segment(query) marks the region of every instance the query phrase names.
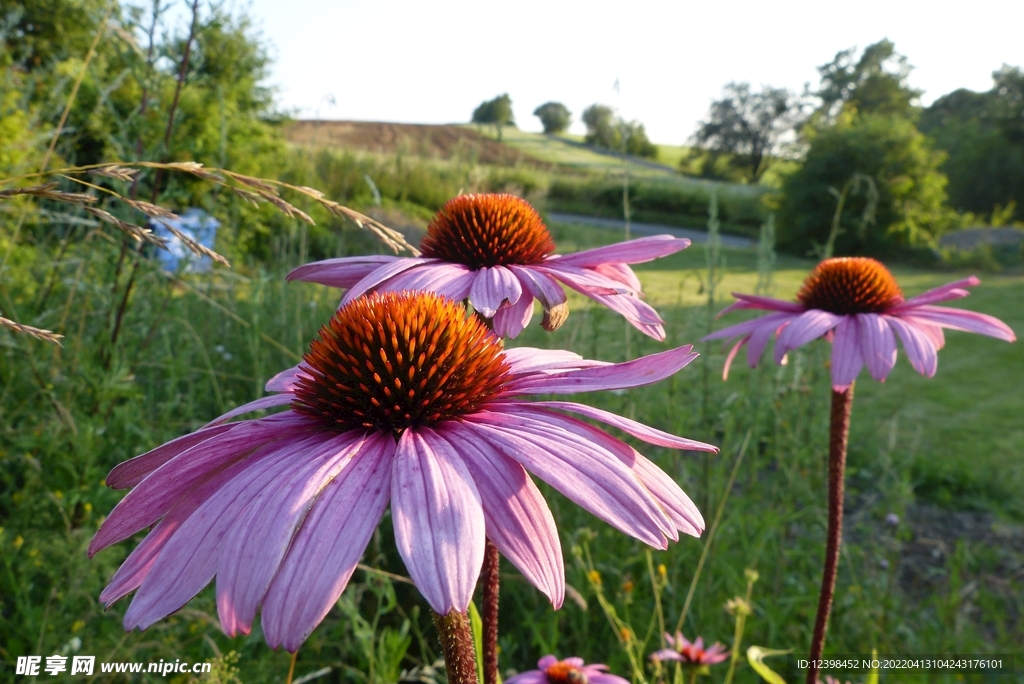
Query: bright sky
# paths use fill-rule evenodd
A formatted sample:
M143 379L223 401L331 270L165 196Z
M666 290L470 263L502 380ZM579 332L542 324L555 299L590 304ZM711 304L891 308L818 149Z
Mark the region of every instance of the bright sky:
M280 107L305 117L421 123L465 123L478 103L508 91L513 101L516 121L524 130L541 130L532 110L549 99L564 102L574 114L573 132L584 132L578 116L589 105L600 101L645 124L652 141L682 145L729 80L801 90L806 82L817 85L817 66L831 61L837 51L890 38L915 68L909 82L925 92L924 104L961 86L979 91L991 88L991 72L1005 63L1024 67L1024 42L1020 38L1024 9L1023 0L976 0L952 3L899 0L734 2L630 0L616 3L525 0L498 3L474 0L251 0L250 12L271 47L274 64L271 82L278 90ZM618 79L620 94L612 89Z

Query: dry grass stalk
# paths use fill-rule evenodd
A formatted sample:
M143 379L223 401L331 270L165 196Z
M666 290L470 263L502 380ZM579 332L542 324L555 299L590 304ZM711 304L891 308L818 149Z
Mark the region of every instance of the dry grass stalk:
M37 339L62 346L60 341L64 336L50 331L21 324L15 321L0 316L0 327L5 328L17 333L26 334Z
M164 220L159 221L191 251L198 256L206 256L225 266L230 267L230 264L226 258L189 237L178 229L168 221Z
M146 242L167 250L167 245L166 240L153 234L151 230L129 223L118 218L106 211L92 207L83 207L83 209L102 221L110 224L121 230L138 242Z
M52 182L41 185L13 189L0 192L0 200L12 198L16 196L32 196L80 205L95 202L97 198L92 195L84 193L71 193L55 190L57 183Z

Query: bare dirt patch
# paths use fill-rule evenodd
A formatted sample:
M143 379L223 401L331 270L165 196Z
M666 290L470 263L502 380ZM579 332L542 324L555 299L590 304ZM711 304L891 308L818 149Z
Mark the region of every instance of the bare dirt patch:
M300 120L292 123L284 131L289 141L298 144L343 148L388 154L399 152L421 156L463 160L503 166L521 164L542 168L552 168L551 164L535 158L516 149L485 137L473 129L454 125L405 124L382 122Z

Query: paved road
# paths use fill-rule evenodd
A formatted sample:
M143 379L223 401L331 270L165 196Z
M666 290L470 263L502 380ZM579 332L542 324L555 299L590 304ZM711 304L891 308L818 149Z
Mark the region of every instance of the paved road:
M630 222L631 234L644 235L669 234L676 237L687 238L696 243L707 242L707 232L698 230L653 224ZM625 222L621 220L551 212L547 214L552 221L576 224L583 224L603 228L624 231ZM746 238L722 234L721 241L723 246L737 248L752 248L756 246L756 241Z

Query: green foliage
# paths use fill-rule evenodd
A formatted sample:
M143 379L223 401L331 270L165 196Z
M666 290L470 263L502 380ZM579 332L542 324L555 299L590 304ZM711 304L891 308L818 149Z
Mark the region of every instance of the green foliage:
M711 152L701 163L701 175L710 176L722 155L728 155L729 164L741 169L748 182L758 182L767 168L771 155L778 152L781 138L793 130L800 114L800 107L789 91L783 88L764 87L758 92L752 92L749 83L732 83L725 86L723 98L712 103L707 120L702 122L693 137L694 144Z
M939 170L943 155L933 150L927 138L907 119L883 116L853 116L846 113L835 125L812 131L804 164L784 179L779 210L779 243L782 248L800 254L807 254L817 245L826 244L836 206L837 196L856 173L872 178L878 193L874 224L864 221L864 211L871 198L865 192L847 197L840 219L841 230L835 242L835 254L840 255L868 255L889 257L914 247L931 247L953 218L944 206L946 178Z
M604 105L594 104L583 111L582 120L587 127L585 142L593 146L635 156L657 159L658 147L650 141L642 124L637 121L627 122L618 117L611 108Z
M822 83L816 93L823 103L818 111L828 117L835 117L843 108L851 108L858 113L893 117L914 118L916 113L915 103L922 92L910 87L907 81L912 68L905 57L895 52L894 42L884 39L865 48L859 59L855 58L857 48L851 48L837 53L833 61L818 68Z
M1024 74L1019 67L1005 66L993 74L994 88L983 93L960 89L939 98L921 114L921 130L934 138L936 147L948 153L942 169L949 179L948 191L951 205L957 210L987 215L998 205L1008 206L1011 201L1016 203L1017 211L1005 219L1024 220Z
M719 216L724 233L758 237L760 224L765 220L765 208L760 200L763 195L732 191L728 186L709 183L680 183L671 179L643 178L632 178L627 191L632 219L641 222L687 227L702 226L706 223L708 206L713 193L717 191ZM554 211L622 218L622 180L613 178L597 179L577 179L562 177L552 179L548 190L547 207Z
M502 135L502 128L506 126L516 126L512 109L512 102L509 95L506 93L496 97L492 100L481 103L472 113L471 122L478 124L489 124L494 125L500 142Z
M568 129L571 122L571 113L565 105L559 102L552 101L539 106L534 110L533 114L541 120L545 134L556 134L561 133Z

